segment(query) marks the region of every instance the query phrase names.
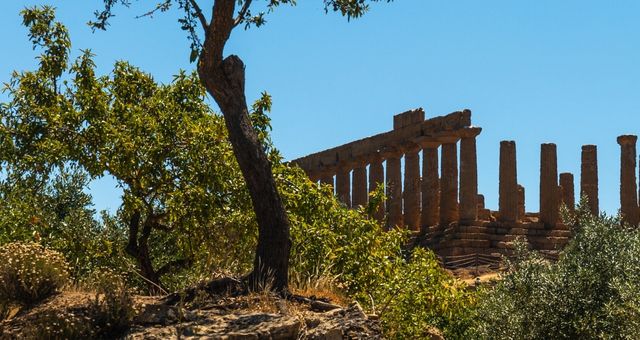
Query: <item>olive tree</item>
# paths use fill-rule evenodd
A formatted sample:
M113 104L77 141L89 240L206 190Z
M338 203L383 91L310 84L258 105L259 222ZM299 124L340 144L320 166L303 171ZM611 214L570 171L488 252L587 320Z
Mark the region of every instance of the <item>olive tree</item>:
M234 153L248 187L258 224L258 242L254 262L254 268L249 280L251 284L263 286L267 280L272 281L272 289L284 292L288 286L288 268L291 243L290 236L290 225L273 177L271 165L252 126L245 94L245 67L241 58L235 55L225 56L224 50L233 30L240 27L262 26L265 22L265 12L256 13L254 8L260 1L268 14L281 5L295 5L296 0L269 0L264 1L239 0L160 0L149 13L162 12L176 7L184 14L179 21L182 29L186 31L191 42L191 61L198 61L197 68L199 76L207 91L214 99L222 112ZM369 3L389 0L323 0L325 11L338 12L348 18L356 18L361 16L369 9ZM96 12L96 20L90 23L94 28L105 29L116 5L128 5L130 0L104 0L104 9ZM203 8L212 8L208 18Z

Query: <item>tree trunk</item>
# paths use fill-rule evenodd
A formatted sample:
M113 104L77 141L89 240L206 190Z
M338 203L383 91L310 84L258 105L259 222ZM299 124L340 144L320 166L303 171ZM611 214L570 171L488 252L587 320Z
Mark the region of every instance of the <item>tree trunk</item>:
M271 165L252 125L249 118L244 89L245 81L244 65L239 57L232 55L226 58L216 65L207 59L209 51L205 48L201 56L201 61L198 68L199 74L207 90L217 102L223 114L232 147L250 194L257 220L259 233L253 272L250 276L250 285L255 289L266 288L281 292L288 289L288 271L289 253L291 244L289 232L290 227L286 212L273 177Z

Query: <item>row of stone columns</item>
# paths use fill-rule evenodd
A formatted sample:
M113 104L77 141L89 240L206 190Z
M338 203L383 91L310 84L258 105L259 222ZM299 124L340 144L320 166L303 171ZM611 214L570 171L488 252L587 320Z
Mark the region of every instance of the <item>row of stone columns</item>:
M558 175L557 164L557 149L555 144L547 143L541 145L540 164L540 204L539 221L550 227L555 226L559 221L559 206L564 203L569 209L573 210L575 206L574 185L574 176L570 173L562 173ZM500 146L499 192L499 220L506 223L512 223L520 221L525 217L524 200L524 188L517 183L516 145L514 141L501 141ZM595 145L584 145L582 149L581 168L581 195L587 197L591 213L598 214L598 182L597 159L597 149ZM635 192L635 187L626 191L631 195L630 191ZM630 174L635 174L635 166ZM632 197L629 202L633 201Z
M367 204L369 192L375 191L380 183L386 183L387 208L381 207L373 214L377 219L382 220L386 211L388 227L403 226L413 230L440 224L446 225L459 221L468 222L477 220L478 212L476 138L479 131L474 135L460 137L449 137L437 142L432 141L403 144L402 149L397 148L376 154L368 160L350 164L342 164L335 171L335 192L340 201L349 207L363 206ZM333 185L334 173L328 172L319 177L321 183ZM404 181L402 181L401 160L404 156ZM458 168L458 140L460 140L460 168ZM438 148L441 148L441 163L438 157ZM386 182L384 171L383 162L386 162ZM422 153L422 168L420 168L420 153ZM460 176L460 189L458 181Z

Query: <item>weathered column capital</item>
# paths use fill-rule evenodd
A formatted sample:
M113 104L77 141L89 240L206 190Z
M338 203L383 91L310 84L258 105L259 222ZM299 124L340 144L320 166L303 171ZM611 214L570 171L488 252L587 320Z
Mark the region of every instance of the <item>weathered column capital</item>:
M637 142L637 138L639 138L635 135L622 135L616 138L619 145L623 146L624 145L633 145Z
M335 167L325 167L327 168L323 168L322 171L320 171L316 174L320 177L332 176L336 174L337 168Z
M437 141L441 143L442 144L455 144L462 138L459 136L440 136L442 137L437 137Z
M396 146L388 146L378 150L377 154L381 156L384 160L387 160L391 158L401 158L404 153L404 150L398 145L394 145Z
M413 142L408 142L403 144L403 150L405 154L413 153L417 153L418 152L422 149L421 145L418 144Z
M460 137L461 138L474 138L478 136L481 132L483 128L477 127L467 127L469 128L464 128L459 130L456 132Z

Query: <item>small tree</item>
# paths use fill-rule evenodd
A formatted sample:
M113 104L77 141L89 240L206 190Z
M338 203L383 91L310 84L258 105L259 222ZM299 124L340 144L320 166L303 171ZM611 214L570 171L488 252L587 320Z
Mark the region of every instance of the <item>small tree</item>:
M149 14L170 9L175 5L185 14L179 21L183 30L187 31L191 44L191 61L198 60L198 74L207 91L214 99L223 113L230 141L250 194L258 225L258 241L253 270L250 281L253 285L264 286L267 281L273 281L273 289L284 292L288 286L288 268L291 243L290 238L290 225L273 177L272 167L252 126L245 95L245 66L241 59L236 55L224 56L224 48L234 29L239 26L262 26L265 22L265 12L251 12L256 2L249 0L161 0ZM323 0L325 11L339 12L348 18L358 18L367 11L370 3L385 0ZM112 8L119 3L125 5L129 4L129 0L104 0L105 9L96 13L96 21L91 23L94 28L105 29L109 18L113 16ZM266 11L271 12L281 5L295 5L296 0L267 0ZM212 11L208 21L202 8L203 2L212 5Z
M40 67L34 71L14 74L7 88L11 100L0 109L1 160L6 170L21 181L46 182L50 175L59 175L64 167L70 164L85 171L93 178L111 174L123 189L123 202L118 215L127 232L126 252L135 259L142 275L149 281L152 288L161 285L161 276L191 265L196 247L190 242L214 225L223 205L249 210L247 194L238 172L221 118L213 113L204 101L204 90L195 74L179 73L169 85L158 85L151 76L124 62L117 62L110 76L97 77L90 51L85 51L71 66L69 62L70 39L65 27L56 21L53 10L47 7L27 9L22 14L34 47L41 48ZM244 230L240 237L253 237ZM232 228L219 228L222 234Z

